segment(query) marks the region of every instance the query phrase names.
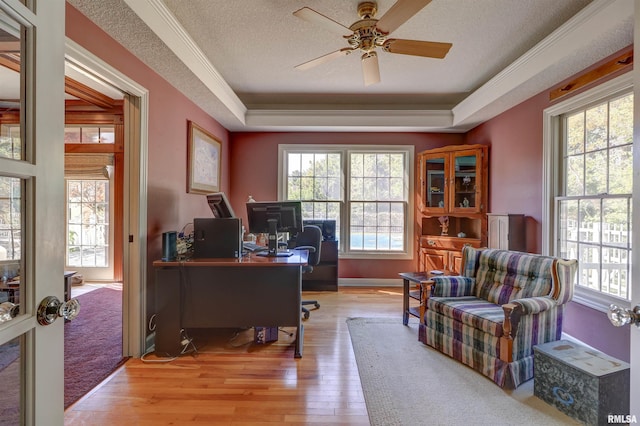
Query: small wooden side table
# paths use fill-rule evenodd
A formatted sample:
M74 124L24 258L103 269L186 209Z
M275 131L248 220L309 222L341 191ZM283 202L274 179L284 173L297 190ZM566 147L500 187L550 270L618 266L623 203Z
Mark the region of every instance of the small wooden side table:
M433 283L432 277L447 275L452 275L452 273L447 271L435 273L422 271L424 272L402 272L398 274L403 278L403 324L407 326L410 315L419 318L420 322L423 321L426 308L426 301L425 292L430 291L430 288ZM418 306L411 306L410 299L419 301ZM411 283L415 283L413 291L411 288Z
M403 278L403 324L407 326L410 315L417 317L422 320L424 313L424 308L421 304L417 306L411 306L410 299L421 301L423 288L421 284L430 280L431 276L428 272L403 272L398 274ZM411 290L411 283L414 283L414 288Z

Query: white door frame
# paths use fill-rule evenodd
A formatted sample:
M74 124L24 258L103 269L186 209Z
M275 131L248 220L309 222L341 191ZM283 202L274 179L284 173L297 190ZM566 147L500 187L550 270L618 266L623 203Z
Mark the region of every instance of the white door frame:
M114 68L72 40L66 38L65 58L72 66L98 78L139 99L137 129L129 133L125 127L125 135L124 212L123 229L125 245L123 252L123 356L139 357L143 353L146 318L146 282L147 200L147 179L148 115L149 95L148 90ZM138 137L127 140L128 134L137 134ZM126 128L128 119L124 119Z
M640 304L640 67L634 66L632 71L634 83L634 126L633 159L632 224L634 224L632 235L632 257L631 308ZM631 366L630 379L631 388L630 395L630 415L635 415L635 423L640 421L640 327L631 326L630 337L630 362ZM634 5L634 55L640 55L640 0L635 0Z

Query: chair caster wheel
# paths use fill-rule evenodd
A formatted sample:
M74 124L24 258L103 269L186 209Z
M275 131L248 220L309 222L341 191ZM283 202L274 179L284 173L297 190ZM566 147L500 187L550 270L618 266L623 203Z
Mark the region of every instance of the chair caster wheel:
M315 308L320 308L320 304L318 303L316 303L314 304Z
M306 312L304 313L303 314L303 318L305 319L309 319L310 314Z

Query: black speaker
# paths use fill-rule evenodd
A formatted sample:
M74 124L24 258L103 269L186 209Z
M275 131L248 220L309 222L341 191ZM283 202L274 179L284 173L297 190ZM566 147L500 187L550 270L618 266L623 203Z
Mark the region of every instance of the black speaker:
M177 259L177 231L170 231L162 234L162 261L173 261Z

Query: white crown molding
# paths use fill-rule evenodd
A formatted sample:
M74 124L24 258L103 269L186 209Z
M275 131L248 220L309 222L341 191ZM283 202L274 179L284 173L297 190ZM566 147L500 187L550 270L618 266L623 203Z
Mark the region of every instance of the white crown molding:
M246 107L193 40L161 0L123 0L169 48L235 116L243 123L245 122Z
M249 126L268 127L272 126L307 127L327 126L332 127L338 127L361 126L375 128L394 127L399 126L409 128L420 128L449 129L454 121L450 110L248 110L245 123Z
M547 69L567 56L567 52L571 52L590 45L613 27L619 26L620 22L634 16L634 5L633 0L595 0L572 18L506 68L453 108L454 121L453 126L462 124L474 114Z

